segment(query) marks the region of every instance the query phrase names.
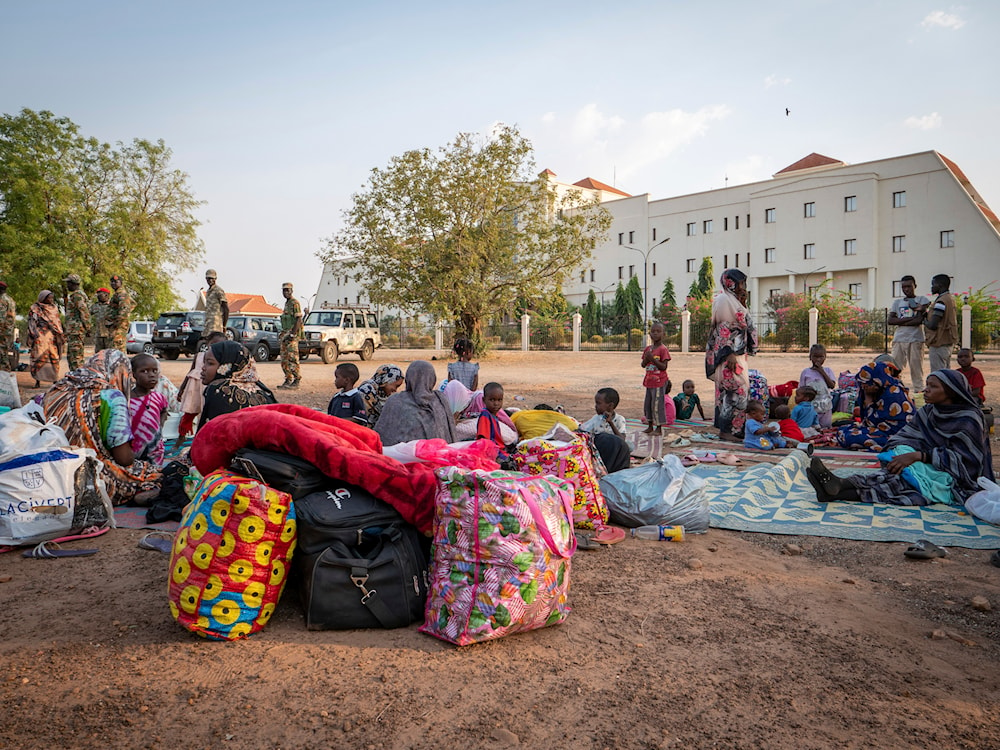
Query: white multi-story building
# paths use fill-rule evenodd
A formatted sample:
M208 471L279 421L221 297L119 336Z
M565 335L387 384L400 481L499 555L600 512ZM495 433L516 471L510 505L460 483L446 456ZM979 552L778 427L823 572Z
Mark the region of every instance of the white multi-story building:
M778 172L770 180L653 201L646 193L603 203L614 218L607 240L596 249L590 263L565 285L564 292L571 303L582 306L591 288L606 295L635 275L645 287L649 312L658 305L666 278L672 278L681 305L704 257L712 257L716 277L727 267L739 267L749 276L750 306L760 312L764 300L771 295L814 288L823 283L848 293L864 308L886 307L900 294L899 277L908 274L916 276L919 293L929 294L931 276L942 272L953 277L952 290L976 289L1000 279L1000 223L957 165L935 151L931 151L852 165L814 153Z

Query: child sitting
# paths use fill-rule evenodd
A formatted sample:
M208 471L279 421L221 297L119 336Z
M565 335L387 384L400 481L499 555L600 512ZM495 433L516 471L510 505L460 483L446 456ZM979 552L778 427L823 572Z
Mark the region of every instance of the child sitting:
M504 393L503 386L495 382L491 382L485 385L482 392L484 407L478 418L477 427L477 438L489 440L495 443L499 448L498 461L503 463L509 459L506 446L501 435L500 421L497 415L503 409Z
M816 398L816 390L811 386L801 386L795 391L796 405L792 411L791 417L799 426L807 438L818 435L819 418L812 401Z
M664 425L669 426L674 424L676 420L676 407L674 403L673 398L669 395L672 389L672 381L668 378L665 386L664 387L664 410L665 418Z
M159 367L156 358L146 354L137 354L131 361L133 375L135 383L129 402L129 408L132 436L131 445L136 458L154 462L158 467L163 464L165 448L161 428L168 404L167 398L155 390L159 380Z
M368 421L367 410L364 398L355 386L360 377L359 369L352 363L341 363L336 367L334 384L339 390L333 397L328 406L329 415L349 420L362 425L367 425Z
M971 365L975 360L973 352L967 348L961 348L957 355L957 359L959 366L957 369L965 376L968 382L970 391L979 399L980 403L985 402L985 380L980 370Z
M794 419L791 418L791 409L786 403L776 406L773 412L779 426L781 435L791 441L800 442L806 441L802 430Z
M696 407L702 420L706 419L699 397L695 392L695 384L693 380L687 379L682 384L682 393L675 396L673 400L675 405L676 419L685 420L690 420Z
M768 450L786 447L787 443L780 433L780 426L774 422L765 423L765 410L763 405L760 401L752 400L747 404L746 413L744 447Z
M601 388L595 395L595 416L580 425L580 430L594 435L594 445L609 473L630 467L630 449L625 440L626 422L625 418L616 412L620 399L619 393L614 388Z

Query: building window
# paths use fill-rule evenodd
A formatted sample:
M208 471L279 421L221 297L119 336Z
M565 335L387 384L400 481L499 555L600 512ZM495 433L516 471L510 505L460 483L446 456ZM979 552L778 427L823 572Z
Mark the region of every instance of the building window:
M893 253L900 253L905 252L905 235L900 235L892 237L892 249Z
M844 255L856 255L856 239L848 239L844 241Z
M775 263L775 248L765 248L765 263Z
M954 230L940 231L940 248L951 248L955 246L954 239Z
M851 300L856 301L860 301L861 297L861 283L850 283L848 286L848 290Z
M901 287L901 281L892 281L892 296L898 298L903 297L903 293Z
M687 259L686 264L686 269L688 273L696 273L696 259Z
M634 244L634 231L629 231L628 236L628 240L630 244Z
M775 223L775 208L769 208L765 210L765 223Z
M749 212L746 216L746 226L748 230L750 227L750 215Z
M703 223L703 231L706 235L712 233L713 229L713 220L705 220Z
M739 253L735 253L734 256L734 266L735 268L739 268Z
M728 231L728 217L724 217L724 222L723 227L724 231Z
M774 298L787 293L786 290L780 289L769 289L769 297L773 299Z
M724 269L729 268L729 258L728 254L724 254L724 258L723 267Z
M696 224L692 222L687 224L687 236L695 236L696 232Z
M804 259L815 259L815 243L808 243L804 245Z
M619 280L623 280L623 275L624 267L619 265L618 270L618 276Z
M748 267L749 269L750 263L750 254L751 253L747 252L746 257L746 267Z
M593 282L595 281L595 270L591 269L593 270L590 270L590 281Z
M652 276L656 276L656 262L652 263Z
M623 246L624 242L624 234L625 233L621 232L618 235L618 244Z
M652 241L656 242L657 236L657 232L656 227L652 228Z
M586 272L581 272L581 283L585 283L586 276Z
M906 206L906 191L893 192L893 208L898 208Z
M808 202L804 204L804 218L815 218L815 202Z
M856 212L857 200L856 196L847 196L844 200L844 212Z
M735 216L737 217L734 217L734 228L735 230L739 230L740 226L739 220L739 216Z
M635 274L634 273L634 265L630 265L628 269L628 276L630 280Z

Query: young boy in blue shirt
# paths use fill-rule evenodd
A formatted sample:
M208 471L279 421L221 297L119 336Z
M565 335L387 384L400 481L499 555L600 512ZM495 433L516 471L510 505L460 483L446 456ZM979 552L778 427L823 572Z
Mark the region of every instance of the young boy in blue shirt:
M763 405L760 401L753 400L748 402L746 413L744 447L768 450L787 447L786 440L781 436L779 424L772 422L764 422L765 412Z
M796 404L792 412L791 417L802 430L806 438L812 437L819 434L820 419L813 404L817 394L816 389L808 385L798 387L795 394Z
M349 420L362 425L367 425L367 411L363 397L355 386L360 377L359 369L352 363L341 363L336 367L334 384L339 390L333 397L328 406L329 415Z

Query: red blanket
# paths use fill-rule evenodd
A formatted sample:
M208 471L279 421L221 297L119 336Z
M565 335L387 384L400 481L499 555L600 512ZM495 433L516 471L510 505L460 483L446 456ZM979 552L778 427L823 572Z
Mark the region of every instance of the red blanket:
M294 404L275 404L247 408L214 418L197 433L191 448L191 456L198 470L204 475L227 465L238 449L246 447L276 451L299 457L313 464L326 475L362 488L396 508L404 519L424 533L431 532L437 483L433 466L421 463L404 464L383 455L380 436L368 428Z

